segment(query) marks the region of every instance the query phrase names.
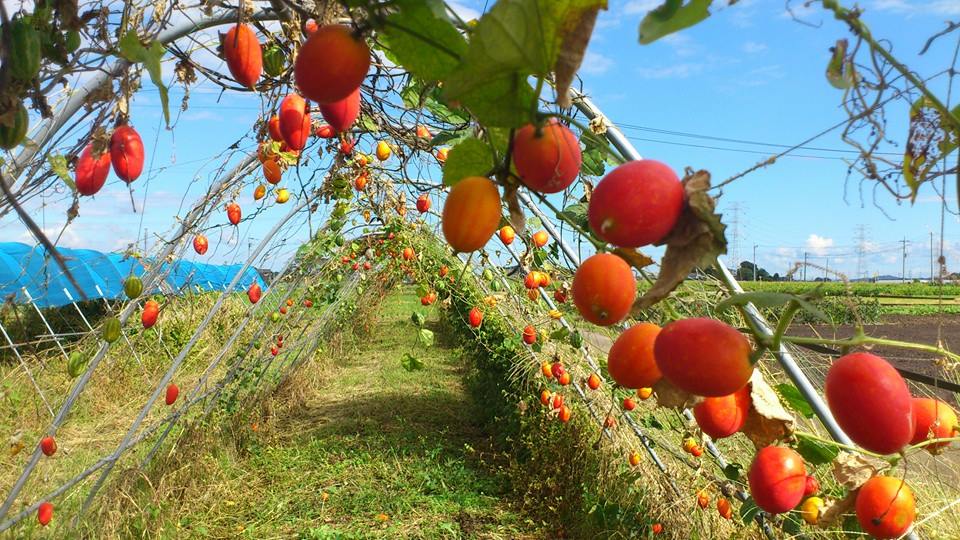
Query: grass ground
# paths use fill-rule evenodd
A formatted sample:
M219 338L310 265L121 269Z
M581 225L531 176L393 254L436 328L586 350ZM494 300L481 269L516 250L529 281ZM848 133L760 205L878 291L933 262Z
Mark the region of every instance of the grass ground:
M453 343L444 340L434 308L421 308L413 292L407 291L387 297L366 335L340 347L342 354L321 353L302 369L311 372L283 390L279 404L256 421L257 427L237 453L222 453L206 461L202 481L179 495L174 503L155 508L160 527L148 527L147 537L271 538L541 538L538 525L524 518L509 497L510 485L502 469L504 462L489 442L489 433L477 421L476 406L462 380L471 360ZM418 344L410 316L414 309L423 312L439 340L430 348ZM400 360L409 351L425 364L422 370L407 372Z

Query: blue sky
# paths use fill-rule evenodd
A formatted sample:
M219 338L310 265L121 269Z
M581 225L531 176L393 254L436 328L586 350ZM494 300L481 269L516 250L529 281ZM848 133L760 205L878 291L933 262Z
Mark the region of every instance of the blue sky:
M841 91L832 88L823 77L831 45L848 32L818 8L805 8L798 0L789 3L806 25L791 19L780 0L744 0L718 11L702 24L648 46L637 44L637 29L644 12L659 3L655 0L611 0L608 11L602 13L581 74L585 89L611 120L621 125L644 157L662 160L680 171L687 166L708 170L720 181L780 150L775 146L727 141L718 138L792 145L842 120ZM741 260L750 258L756 244L758 264L781 274L807 251L814 261L853 275L856 271L857 228L865 226L867 251L862 270L871 273L900 274L901 240L907 238L907 276L928 275L930 231L940 243L940 207L938 195L926 185L915 205L899 204L880 192L875 205L868 185L861 200L859 178L846 179L846 158L851 156L836 130L810 143L811 147L741 179L726 188L719 204L731 225L734 206L738 208L737 243ZM110 250L124 248L145 227L151 234L168 232L179 216L204 192L221 162L210 158L249 133L261 109L260 99L248 93L222 93L208 82L192 87L188 111L179 114L173 132L162 127L156 92L147 81L132 105L133 125L141 132L148 149L148 171L133 187L138 204L148 192L146 213L132 213L127 187L113 176L99 196L81 201L80 216L61 238L62 245ZM923 76L948 67L957 38L940 40L924 57L917 54L927 36L942 28L945 20L960 18L960 1L866 0L864 17L876 36L890 39L896 54ZM270 210L251 224L214 233L207 262L231 262L246 254L250 238L261 239L286 208ZM66 206L63 195L50 194L43 208L37 200L29 205L34 216L50 231L60 231ZM947 214L944 233L949 270L960 268L960 225L954 214ZM30 241L21 225L9 216L0 219L0 240ZM289 242L271 257L270 267L293 251L308 234L303 226L285 233ZM892 111L889 128L892 137L904 140L906 111ZM467 17L483 10L485 2L461 0L458 7ZM247 191L238 198L248 212L256 207ZM183 93L176 89L170 97L175 115ZM250 137L241 140L241 150L253 151ZM947 193L954 211L956 196L951 186ZM211 43L216 33L209 31L205 37Z

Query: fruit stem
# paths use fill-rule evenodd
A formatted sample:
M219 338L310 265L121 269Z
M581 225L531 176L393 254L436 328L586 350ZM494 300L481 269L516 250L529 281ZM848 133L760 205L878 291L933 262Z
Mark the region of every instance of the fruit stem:
M794 434L800 434L807 438L811 439L829 446L834 446L841 449L866 455L885 461L888 461L886 456L869 451L854 445L849 445L838 442L831 439L825 439L811 433L798 431Z
M782 338L797 312L800 310L800 304L795 300L791 300L788 304L776 327L770 343L770 349L775 351L779 350Z

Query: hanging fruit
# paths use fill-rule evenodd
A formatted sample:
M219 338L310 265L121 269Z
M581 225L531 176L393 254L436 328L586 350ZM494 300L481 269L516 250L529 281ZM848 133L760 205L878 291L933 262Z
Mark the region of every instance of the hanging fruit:
M75 183L77 190L80 195L91 196L97 193L104 185L111 166L111 159L109 150L96 157L93 156L93 147L92 143L85 146L75 166Z
M241 86L252 89L261 76L263 68L263 60L262 49L255 31L250 25L238 25L231 28L224 37L222 44L224 57L230 72Z
M311 34L300 50L294 66L294 79L299 90L308 98L320 104L326 104L341 100L359 88L370 66L370 49L364 41L358 38L350 28L340 25L324 25Z
M309 111L306 101L300 96L292 92L281 101L279 112L279 128L283 140L291 150L298 151L305 147L311 131L311 123Z
M228 204L226 208L228 219L232 225L238 225L241 220L241 208L237 203L233 202Z
M137 179L143 170L144 162L144 146L141 138L134 128L128 125L116 127L111 137L110 150L110 156L114 171L118 177L129 184Z
M360 107L360 89L358 88L341 100L324 104L320 104L319 108L322 116L336 133L344 133L348 131L359 115Z
M28 130L29 122L28 111L21 101L15 106L16 110L9 120L10 124L4 124L0 123L0 148L6 150L10 150L18 146L24 139Z
M204 255L208 250L209 245L208 240L203 234L199 234L194 237L193 242L193 247L196 253L200 255Z

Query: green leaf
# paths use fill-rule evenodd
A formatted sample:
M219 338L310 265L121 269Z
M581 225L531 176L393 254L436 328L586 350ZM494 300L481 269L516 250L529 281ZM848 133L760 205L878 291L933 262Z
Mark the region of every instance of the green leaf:
M706 19L710 15L709 8L713 0L691 0L684 4L683 0L665 0L662 5L648 13L641 22L639 30L639 43L644 44L649 44L665 36L696 24Z
M723 468L723 473L726 478L732 481L737 481L741 477L743 468L741 464L737 463L728 463L726 467Z
M420 328L418 332L418 341L422 343L427 347L433 346L434 342L434 334L431 330L424 328Z
M769 308L778 307L786 304L795 299L795 295L777 292L756 291L736 294L729 297L717 304L717 311L721 312L733 306L742 306L752 302L757 308Z
M411 372L417 370L422 370L425 366L423 362L409 353L406 353L401 360L401 365L406 371Z
M856 74L852 59L847 53L848 41L840 38L832 49L832 55L826 70L826 76L830 84L836 88L841 89L846 89L851 88L856 81Z
M413 311L411 317L412 322L418 327L423 327L424 323L425 323L425 319L424 315L419 312Z
M595 148L593 149L587 150L582 153L582 158L581 173L590 176L602 176L606 169L606 159L604 153L599 149Z
M774 386L781 398L789 408L808 419L814 417L814 411L809 403L795 386L789 383L784 383Z
M430 145L433 147L445 145L454 145L467 138L470 137L471 131L464 129L463 130L451 131L441 131L431 139Z
M532 121L535 95L527 80L530 75L546 77L554 66L562 37L561 29L570 26L588 8L607 5L605 0L500 0L479 20L462 61L445 81L445 96L458 101L475 115L480 122L488 126L507 127L518 127Z
M573 348L579 349L583 344L583 340L582 336L579 331L575 331L569 335L569 343Z
M833 324L834 322L827 314L815 305L804 299L799 297L795 299L803 311L828 324Z
M651 413L641 419L641 424L645 427L652 429L662 430L664 427L662 423Z
M47 160L52 172L58 176L73 192L76 192L76 186L73 179L70 175L66 159L62 154L52 154L47 156Z
M560 213L560 217L567 220L575 225L585 231L589 229L589 226L587 214L587 205L583 203L577 203L564 208Z
M562 340L568 337L570 333L566 327L562 327L550 333L550 338L554 340Z
M445 185L452 186L468 176L486 176L493 167L493 161L491 149L485 142L474 137L470 137L463 140L458 144L450 149L443 170L443 180Z
M749 525L756 517L760 510L752 498L753 497L749 497L741 504L739 514L743 523Z
M839 448L834 444L821 441L810 437L801 433L796 433L797 441L796 450L806 461L812 464L820 465L832 462L839 453Z
M133 63L143 63L153 83L157 86L166 124L169 128L170 120L168 103L169 99L167 87L163 84L162 77L161 60L166 51L165 47L158 41L152 41L148 47L144 47L140 41L135 30L130 30L122 36L118 44L118 52L121 57Z
M801 519L798 512L789 512L784 515L784 519L782 527L783 531L790 537L796 537L801 534L802 528Z
M456 67L467 48L467 42L447 16L440 0L399 0L393 4L398 10L387 17L385 24L380 32L388 48L400 64L413 74L428 80L442 80Z
M539 341L538 341L531 345L531 349L536 353L538 353L542 352L543 344Z

